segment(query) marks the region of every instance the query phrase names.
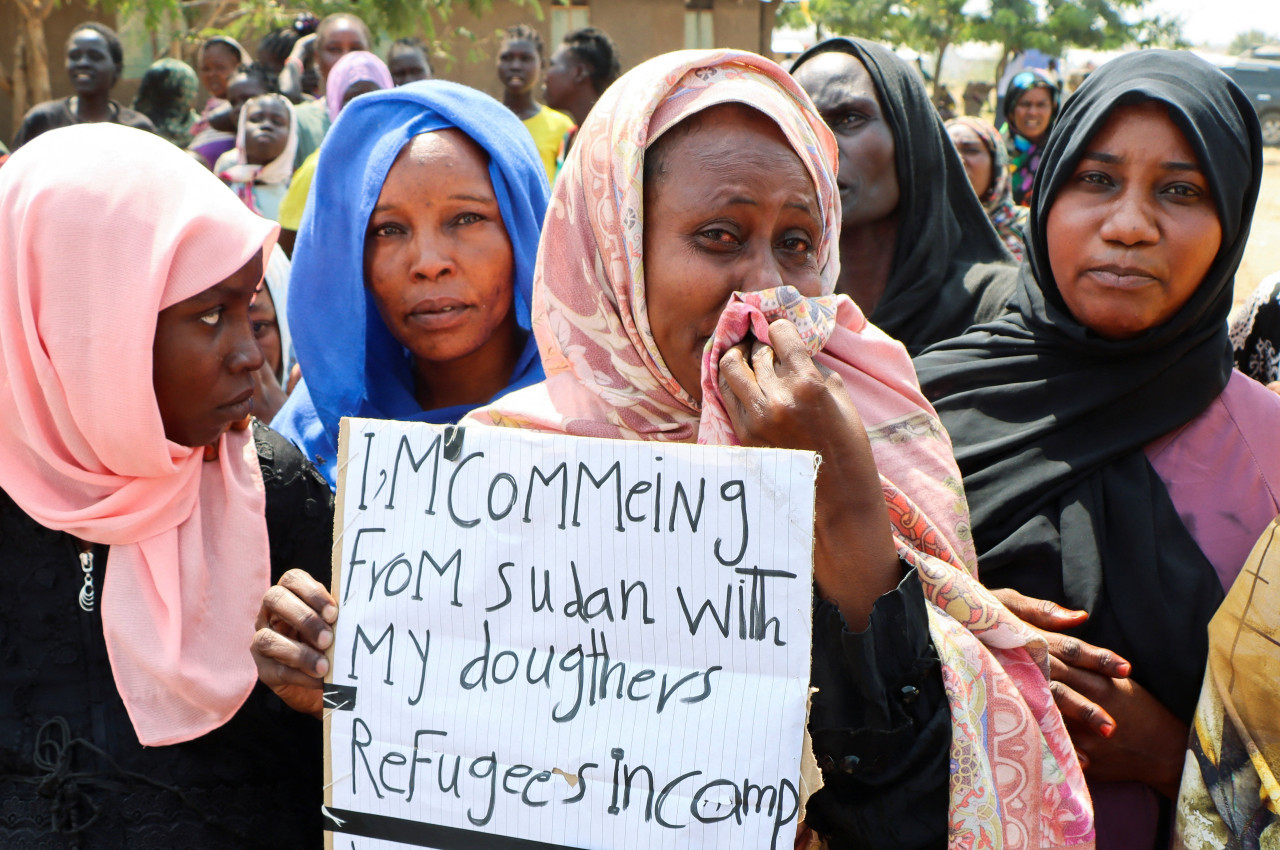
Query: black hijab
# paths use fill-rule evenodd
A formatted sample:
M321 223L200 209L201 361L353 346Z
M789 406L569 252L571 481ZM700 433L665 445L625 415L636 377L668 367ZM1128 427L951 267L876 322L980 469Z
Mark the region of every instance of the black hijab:
M1090 611L1090 620L1078 632L1084 640L1115 650L1134 663L1134 678L1186 722L1193 714L1207 654L1206 625L1224 595L1216 573L1181 521L1165 487L1145 457L1143 446L1197 417L1224 390L1233 366L1226 322L1232 300L1233 281L1248 235L1262 174L1260 125L1244 93L1221 71L1188 53L1151 50L1128 54L1104 65L1068 100L1049 139L1033 193L1027 257L1009 315L929 350L916 360L918 375L952 436L965 482L984 582ZM1049 265L1045 228L1048 210L1090 142L1116 107L1154 101L1162 102L1194 151L1212 192L1222 231L1222 246L1196 292L1170 320L1130 340L1108 341L1081 325L1066 308Z
M976 196L918 72L888 49L876 43L859 39L833 38L815 45L795 60L792 73L816 55L837 51L854 56L866 67L876 87L884 114L894 136L896 173L900 190L899 223L892 270L883 295L868 318L888 334L903 342L912 354L937 341L960 335L972 324L998 317L1015 286L1016 266Z

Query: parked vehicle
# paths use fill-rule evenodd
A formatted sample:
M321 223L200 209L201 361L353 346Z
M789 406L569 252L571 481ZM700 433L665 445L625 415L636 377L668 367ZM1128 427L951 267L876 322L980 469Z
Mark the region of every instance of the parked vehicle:
M1234 79L1249 97L1258 114L1262 127L1263 142L1268 145L1280 146L1280 61L1270 61L1256 56L1238 56L1231 63L1222 65L1222 70Z

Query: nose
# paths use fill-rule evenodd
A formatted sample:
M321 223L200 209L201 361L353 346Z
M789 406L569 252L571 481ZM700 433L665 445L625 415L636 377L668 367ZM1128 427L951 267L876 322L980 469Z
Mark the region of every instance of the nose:
M745 268L739 291L746 292L757 292L775 288L785 284L781 266L772 249L766 240L756 240L753 250L749 251L744 259Z
M443 239L438 234L419 232L413 242L414 255L412 259L411 273L415 281L425 281L436 282L448 275L456 273L456 264L447 240Z
M260 345L253 334L252 323L246 316L245 320L236 322L234 331L229 342L229 346L224 362L228 370L234 373L252 372L262 367L265 362L265 357Z
M1131 188L1122 191L1112 200L1098 233L1104 240L1129 246L1159 242L1160 232L1150 200L1144 197L1139 189Z

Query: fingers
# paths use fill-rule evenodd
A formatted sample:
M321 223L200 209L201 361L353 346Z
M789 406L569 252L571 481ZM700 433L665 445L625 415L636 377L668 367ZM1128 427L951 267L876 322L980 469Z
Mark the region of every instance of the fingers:
M1028 597L1010 588L992 590L995 596L1013 613L1025 622L1037 628L1052 631L1061 631L1081 625L1089 618L1087 612L1065 608L1049 600Z
M251 647L251 651L258 669L260 679L274 690L288 686L318 689L323 688L323 678L329 668L328 660L322 653L303 643L292 639L271 628L261 628L255 634Z
M327 589L304 571L294 569L284 574L277 585L269 589L263 599L256 625L258 629L272 629L289 638L295 637L322 651L327 649L333 642L332 623L336 622L337 606Z
M1051 674L1050 691L1064 719L1081 725L1105 738L1111 736L1115 730L1115 721L1102 706L1078 690L1082 680L1071 675L1072 669L1053 658L1051 662ZM1082 676L1092 676L1103 679L1096 674L1074 670Z
M1049 633L1047 637L1051 655L1073 668L1094 672L1112 678L1125 678L1131 674L1131 664L1125 659L1109 650L1092 645L1073 637Z

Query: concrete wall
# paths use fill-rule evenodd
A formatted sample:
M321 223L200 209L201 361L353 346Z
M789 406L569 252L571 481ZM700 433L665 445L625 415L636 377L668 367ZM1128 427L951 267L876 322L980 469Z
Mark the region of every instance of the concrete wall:
M439 76L476 87L498 98L502 91L496 77L495 64L499 38L494 34L512 24L525 23L534 27L543 38L549 55L556 48L551 42L551 2L541 0L542 20L538 20L531 9L500 0L480 21L465 13L455 13L441 34L445 51L452 53L454 60L451 67L437 59ZM591 0L589 7L589 24L607 32L618 46L623 71L655 55L684 48L685 0ZM756 0L715 0L713 26L716 45L761 52L760 25L763 4ZM461 36L449 36L459 28L465 28L479 37L474 43Z

